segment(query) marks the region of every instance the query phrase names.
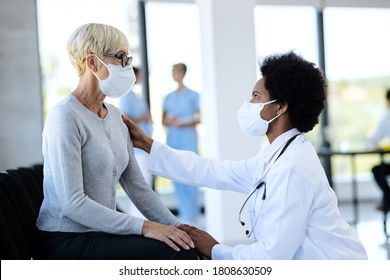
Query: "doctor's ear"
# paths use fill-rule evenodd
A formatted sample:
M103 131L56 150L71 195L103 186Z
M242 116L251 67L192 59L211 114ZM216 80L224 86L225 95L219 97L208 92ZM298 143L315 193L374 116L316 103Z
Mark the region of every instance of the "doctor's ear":
M288 103L283 103L285 104L277 104L279 105L277 110L277 114L279 115L285 113L287 111L288 107Z

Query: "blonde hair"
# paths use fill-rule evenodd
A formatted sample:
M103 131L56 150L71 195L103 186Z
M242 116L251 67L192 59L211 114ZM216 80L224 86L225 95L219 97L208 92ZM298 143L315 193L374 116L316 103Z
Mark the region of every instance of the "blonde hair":
M77 71L79 76L86 71L84 62L88 54L94 54L102 60L104 59L103 54L108 53L116 53L122 50L129 50L129 45L127 39L123 32L113 26L95 23L88 23L77 28L69 38L67 44L67 50L70 61Z

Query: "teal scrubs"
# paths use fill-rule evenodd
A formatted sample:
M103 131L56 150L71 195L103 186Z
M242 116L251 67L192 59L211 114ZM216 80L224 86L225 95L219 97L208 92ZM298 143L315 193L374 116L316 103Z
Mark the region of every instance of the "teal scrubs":
M176 91L168 94L164 99L163 108L167 118L178 117L178 121L185 123L193 120L194 115L199 111L199 93L185 87L183 91L179 93ZM199 196L199 192L198 188L180 183L174 182L175 191L175 195L178 207L180 218L182 222L192 224L196 223L200 213ZM195 127L185 127L181 128L168 126L167 131L167 143L170 147L181 150L187 150L192 151L198 154L198 135Z
M126 115L130 118L137 118L141 117L149 112L149 110L148 106L146 102L141 96L137 95L132 91L129 92L129 93L120 98L119 106L123 113ZM152 123L149 119L149 121L145 121L138 124L145 134L151 137L152 135Z

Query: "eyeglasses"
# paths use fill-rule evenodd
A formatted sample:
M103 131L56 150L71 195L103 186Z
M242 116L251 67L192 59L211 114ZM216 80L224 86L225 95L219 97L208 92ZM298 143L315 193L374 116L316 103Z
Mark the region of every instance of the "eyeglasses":
M102 55L108 57L114 57L121 60L121 63L122 67L125 67L132 64L132 61L133 57L131 56L127 56L124 54L110 54L106 53Z
M239 214L238 219L242 226L245 226L245 222L242 221L241 216L243 210L248 201L256 191L260 189L263 185L264 187L264 189L262 197L262 202L259 210L257 214L256 220L254 222L250 231L248 230L247 229L245 233L248 238L252 235L252 234L255 227L259 218L264 202L264 201L266 198L266 183L264 182L262 182L252 191L244 202L239 212ZM256 194L256 198L255 198L257 201L258 194ZM256 200L254 204L255 206L256 204Z

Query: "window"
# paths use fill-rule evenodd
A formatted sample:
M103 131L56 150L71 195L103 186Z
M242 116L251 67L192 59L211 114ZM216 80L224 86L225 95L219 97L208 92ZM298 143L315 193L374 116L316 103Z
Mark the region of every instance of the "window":
M78 80L77 73L69 61L66 49L66 44L68 39L75 29L85 23L94 22L108 24L116 27L125 33L129 40L131 49L133 48L130 31L131 18L128 13L131 9L131 2L124 0L115 0L115 7L121 7L121 9L115 9L115 13L107 12L107 8L113 5L112 1L104 0L91 0L79 1L75 0L61 1L37 0L39 43L41 66L43 76L42 88L43 86L44 113L44 117L56 103L77 86ZM92 7L94 12L88 12Z
M150 97L151 107L154 124L154 137L159 140L165 142L165 133L161 125L162 109L162 103L165 96L176 89L177 85L172 78L172 65L181 62L185 63L187 67L187 73L184 79L185 85L201 94L202 86L200 42L199 17L196 4L186 4L149 2L146 6L146 17L148 48L149 67Z
M197 5L193 4L165 3L149 2L146 6L146 17L148 48L149 68L150 98L151 111L154 124L153 127L153 137L162 142L166 142L166 137L165 130L162 125L162 109L164 97L169 93L176 90L177 86L172 77L172 68L173 64L181 62L185 63L187 67L187 73L184 79L185 85L202 95L202 81L200 43L199 17ZM156 186L160 192L166 191L170 192L170 181L157 176L156 182ZM198 126L199 140L199 149L201 154L202 143L201 126Z
M358 8L326 8L324 12L325 41L327 77L329 85L328 94L330 128L329 132L332 149L345 151L350 150L362 150L366 140L374 131L386 110L385 95L386 88L390 88L390 65L386 62L390 61L390 35L390 9ZM378 155L357 157L357 163L358 173L370 173L372 166L378 163ZM334 175L341 175L350 173L349 158L336 156L332 162Z
M274 53L281 53L293 50L297 53L301 55L306 59L315 63L318 61L317 48L316 11L313 7L299 6L300 7L286 6L267 6L257 5L254 12L255 22L255 34L257 57L261 58ZM321 144L319 124L306 136L318 147Z

